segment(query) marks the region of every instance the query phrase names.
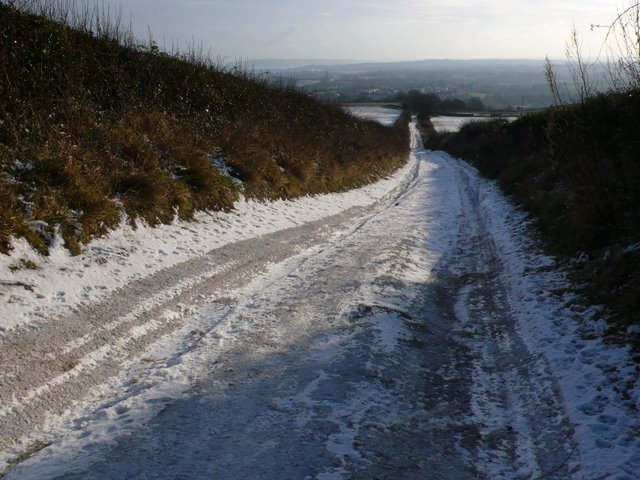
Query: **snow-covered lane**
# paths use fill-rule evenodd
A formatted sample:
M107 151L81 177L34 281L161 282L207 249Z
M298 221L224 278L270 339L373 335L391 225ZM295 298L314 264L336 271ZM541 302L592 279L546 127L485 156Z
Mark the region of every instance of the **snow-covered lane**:
M325 235L348 226L352 220L394 190L412 167L408 164L396 173L374 184L348 192L264 203L250 201L237 203L233 212L199 213L195 222L179 222L153 229L140 224L134 229L126 223L105 238L92 241L81 256L71 257L58 242L48 257L39 256L22 241L17 241L11 256L0 255L0 272L12 280L0 283L0 463L38 448L43 444L38 432L45 423L57 422L56 417L119 371L124 362L140 355L143 350L162 336L180 327L192 311L207 301L213 291L233 289L245 284L270 264L278 262L321 241ZM30 263L37 266L35 270L19 267ZM29 435L36 434L35 444Z
M543 454L570 449L562 439L552 445L542 444L511 418L519 414L510 405L517 396L503 390L504 375L491 376L476 359L492 363L498 356L487 343L496 333L490 328L475 341L467 341L457 289L465 287L459 279L484 273L483 256L492 253L483 244L467 248L469 234L479 239L477 215L454 170L442 158L428 159L414 130L412 170L395 192L372 213L356 219L355 225L329 241L280 263L220 304L220 299L197 312L200 339L176 350L155 375L179 362L191 371L191 384L175 398L164 398L146 424L131 428L126 422L148 408L146 396L123 396L124 401L109 401L83 417L80 432L65 436L32 460L36 477L55 470L65 456L64 478L123 478L158 475L227 478L315 478L384 477L409 478L429 473L437 478L476 478L478 474L503 478L542 471ZM111 420L92 429L93 418L106 416ZM519 351L517 361L528 362L527 351ZM505 313L494 308L483 308L482 314ZM15 471L27 476L30 462ZM509 321L499 317L500 324L509 328Z
M440 380L437 369L464 362L453 354L465 348L447 337L447 325L453 318L447 311L438 270L451 242L460 209L455 182L445 181L450 172L426 160L416 135L413 168L401 186L374 213L363 216L351 228L336 234L336 238L275 266L248 287L235 293L226 306L216 301L196 314L201 337L196 345L170 356L190 371L200 372L194 385L176 399L165 399L160 414L149 419L147 426L130 431L125 422L147 407L142 398L123 395L123 405L111 401L87 416L113 420L92 430L93 421L83 417L81 432L62 439L33 459L35 476L54 471L64 457L66 478L127 478L145 472L151 477L164 473L197 477L236 478L340 478L354 474L383 476L395 471L412 475L422 471L455 472L459 478L473 478L473 448L477 434L461 378L451 387ZM113 446L105 439L104 427L129 432ZM443 414L434 419L424 404L440 405ZM27 476L29 461L18 470ZM67 458L73 450L80 455L74 460Z
M631 438L638 422L614 404L615 393L602 382L605 377L592 362L569 363L588 343L569 331L573 321L549 290L558 287L551 260L538 253L523 233L523 216L511 208L491 184L480 179L474 169L442 153L424 151L413 126L412 158L398 187L371 209L352 212L330 223L319 223L307 242L292 241L289 254L252 273L250 282L206 284L198 292L199 304L180 305L183 327L150 347L141 359L128 362L125 369L103 389L103 397L78 406L41 441L51 444L9 472L7 478L25 479L200 478L316 478L553 479L632 478L638 466L638 441Z

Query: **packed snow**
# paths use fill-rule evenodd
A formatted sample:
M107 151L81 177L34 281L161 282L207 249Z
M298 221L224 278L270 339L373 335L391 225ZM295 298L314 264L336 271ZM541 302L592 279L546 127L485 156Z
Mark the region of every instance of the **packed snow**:
M514 478L633 479L640 469L639 369L624 346L606 344L595 335L603 324L592 319L594 310L572 303L571 286L552 258L543 254L529 235L525 215L508 203L494 183L482 179L472 167L443 153L425 151L412 124L412 154L406 166L387 179L355 192L268 203L241 202L232 213L201 214L195 223L180 222L157 228L123 226L106 238L92 242L81 257L70 257L58 245L46 259L18 241L12 256L2 257L3 336L7 341L27 326L36 331L61 316L115 295L128 303L127 286L167 271L183 275L124 308L108 328L114 331L158 305L157 317L131 327L130 336L141 337L164 322L180 321L173 331L157 338L61 416L50 414L45 423L2 453L8 479L85 478L384 478ZM289 253L254 270L223 262L199 265L234 253L266 249L270 244ZM109 358L108 349L125 352L128 334L117 344L99 348L50 382L61 383ZM198 289L198 303L163 303L202 281L200 271L216 279L242 271L237 283L215 283L215 289ZM56 385L34 385L1 409L4 416ZM92 332L68 342L62 351L74 352L93 341ZM371 113L390 125L391 111ZM3 376L15 370L2 360Z

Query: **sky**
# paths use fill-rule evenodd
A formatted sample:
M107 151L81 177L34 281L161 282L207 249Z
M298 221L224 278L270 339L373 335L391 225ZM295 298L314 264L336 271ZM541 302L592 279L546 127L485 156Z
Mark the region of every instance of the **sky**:
M158 43L170 46L172 42L194 41L207 47L213 55L232 60L255 60L267 58L302 59L348 59L366 61L392 61L397 60L514 58L523 59L564 58L566 42L574 24L588 56L597 57L605 33L604 29L590 30L590 24L610 24L625 5L624 0L323 0L128 0L121 2L124 16L131 17L137 35L147 38L150 29Z

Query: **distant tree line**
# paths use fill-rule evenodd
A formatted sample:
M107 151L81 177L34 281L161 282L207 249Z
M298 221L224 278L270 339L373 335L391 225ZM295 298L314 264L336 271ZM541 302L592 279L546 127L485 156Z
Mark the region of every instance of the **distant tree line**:
M394 100L401 103L405 109L415 112L420 117L426 118L430 116L443 112L462 111L476 111L487 110L482 101L476 98L471 98L466 101L459 99L448 99L442 100L437 94L431 93L423 93L417 90L409 90L411 91L398 93Z

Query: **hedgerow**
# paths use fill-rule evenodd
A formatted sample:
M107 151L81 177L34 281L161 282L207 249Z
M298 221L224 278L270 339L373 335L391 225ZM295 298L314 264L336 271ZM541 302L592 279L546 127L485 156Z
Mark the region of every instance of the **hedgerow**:
M117 17L102 10L74 10L76 2L32 0L0 3L0 221L0 252L9 253L12 238L23 237L45 254L55 233L61 234L72 253L80 253L83 244L117 226L125 212L130 221L142 219L150 224L171 222L176 216L188 219L198 210L229 210L240 194L257 199L285 198L354 188L389 174L406 160L409 142L406 116L393 129L354 118L335 105L323 104L286 85L274 85L247 70L226 68L194 47L185 52L163 53L153 41L139 43ZM215 166L221 157L243 182L243 187L233 182Z

